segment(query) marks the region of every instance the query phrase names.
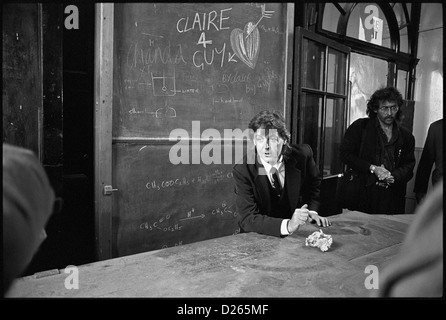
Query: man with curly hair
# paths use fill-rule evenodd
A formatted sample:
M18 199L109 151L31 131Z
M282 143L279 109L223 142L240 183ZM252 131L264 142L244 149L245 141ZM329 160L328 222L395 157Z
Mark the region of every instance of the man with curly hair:
M405 199L407 182L412 178L415 164L414 150L415 146L415 138L409 130L400 125L402 117L403 99L401 94L395 87L385 87L374 92L367 103L367 117L356 120L347 129L340 147L340 154L344 163L358 173L361 183L358 208L349 208L372 214L405 214Z
M312 221L322 228L330 225L329 219L318 215L320 187L321 180L318 169L313 158L313 154L309 145L290 145L290 136L281 113L275 110L267 110L259 113L249 123L250 134L255 147L255 153L251 152L254 159L250 158L249 151L240 162L233 167L233 174L235 185L236 203L239 215L239 225L242 232L254 232L281 237L291 234L308 221Z

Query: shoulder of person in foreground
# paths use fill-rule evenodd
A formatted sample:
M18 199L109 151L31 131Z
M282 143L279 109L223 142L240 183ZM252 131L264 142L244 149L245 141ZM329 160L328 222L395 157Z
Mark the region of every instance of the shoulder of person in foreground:
M443 181L441 181L427 196L414 213L414 219L411 224L407 233L401 249L395 258L380 274L379 289L377 295L381 297L440 297L443 293L443 250L442 243L443 227Z
M53 211L55 200L55 194L50 184L45 171L39 160L31 150L3 143L3 252L4 270L3 274L4 292L13 280L25 270L40 245L46 236L44 228Z

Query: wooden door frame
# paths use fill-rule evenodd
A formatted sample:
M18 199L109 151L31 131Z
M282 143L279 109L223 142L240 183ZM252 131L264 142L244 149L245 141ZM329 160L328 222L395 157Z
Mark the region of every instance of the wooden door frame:
M95 178L94 186L95 208L95 245L96 259L101 260L110 259L112 256L112 197L104 194L104 185L112 185L112 125L113 79L113 57L114 3L99 3L95 5L95 42L94 93L95 97L94 106L95 110L94 117L94 166Z

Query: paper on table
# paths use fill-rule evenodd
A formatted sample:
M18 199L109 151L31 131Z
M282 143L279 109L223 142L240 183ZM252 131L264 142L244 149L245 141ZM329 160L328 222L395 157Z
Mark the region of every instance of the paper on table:
M331 246L333 240L331 235L324 234L322 230L320 230L314 232L306 238L305 246L309 246L321 248L319 249L324 252L328 250Z

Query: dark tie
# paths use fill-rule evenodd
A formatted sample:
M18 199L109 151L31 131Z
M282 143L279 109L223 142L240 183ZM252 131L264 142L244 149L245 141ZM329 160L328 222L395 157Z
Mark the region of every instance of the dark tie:
M270 173L272 177L273 186L274 192L275 190L276 195L280 197L281 193L281 187L279 178L277 169L274 167L272 167Z

